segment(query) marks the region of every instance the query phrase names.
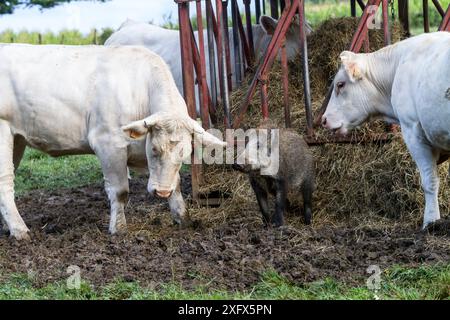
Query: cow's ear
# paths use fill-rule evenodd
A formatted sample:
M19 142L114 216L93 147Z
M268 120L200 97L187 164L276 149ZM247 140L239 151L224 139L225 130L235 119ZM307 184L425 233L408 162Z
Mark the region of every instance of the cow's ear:
M361 67L358 63L357 58L357 54L354 53L350 51L345 51L341 53L340 58L343 66L347 74L352 82L357 82L355 81L360 80L363 78L362 73Z
M128 125L124 126L121 128L124 133L130 138L136 140L140 140L146 137L146 136L150 129L158 124L158 122L162 120L162 117L158 114L154 114L149 117L145 118L145 119L133 122Z
M269 16L264 15L260 17L260 24L265 32L269 35L273 35L277 26L278 22L278 21Z
M134 140L140 140L144 138L147 135L148 131L143 121L136 121L126 126L122 127L123 132L130 138Z

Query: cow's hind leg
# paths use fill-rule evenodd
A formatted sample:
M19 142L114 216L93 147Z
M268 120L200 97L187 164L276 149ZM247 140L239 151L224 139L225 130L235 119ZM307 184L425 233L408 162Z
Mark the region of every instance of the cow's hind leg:
M440 154L430 146L430 145L425 139L421 129L415 127L413 128L402 128L405 141L409 150L419 169L421 178L422 187L425 194L425 211L424 215L423 228L426 228L430 224L440 219L440 213L438 200L439 184L440 183L437 168L437 164Z
M18 211L14 201L14 168L13 155L14 139L9 126L5 121L0 120L0 209L4 225L6 225L10 232L10 235L18 240L29 239L28 231L29 231Z
M190 220L186 210L186 208L184 200L182 196L180 183L182 183L178 174L178 181L176 190L175 190L171 196L168 201L172 216L174 222L182 226L186 226L189 225Z
M105 188L110 202L111 212L109 228L110 234L125 233L127 228L125 214L125 207L128 200L129 191L129 187L127 171L127 152L126 148L111 148L107 142L99 143L94 146L95 154L99 157L105 181Z
M21 136L18 135L14 137L14 147L13 156L14 170L17 171L23 157L26 147L26 143L25 139Z

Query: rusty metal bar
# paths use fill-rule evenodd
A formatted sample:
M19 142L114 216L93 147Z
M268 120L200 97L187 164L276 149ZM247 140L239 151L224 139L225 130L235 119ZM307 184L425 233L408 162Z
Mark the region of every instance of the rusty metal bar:
M439 1L437 0L432 0L433 3L437 10L443 19L444 15L445 17L445 12L442 7Z
M223 21L223 13L222 0L216 0L216 7L217 36L217 59L219 68L219 72L222 102L224 111L224 119L226 127L229 128L231 127L231 117L229 107L229 97L227 77L226 70L226 51L224 42L222 36L222 34L227 27L228 29L227 21Z
M269 117L268 95L268 81L267 79L263 79L261 82L261 86L260 90L261 94L261 108L262 112L263 120L267 120Z
M336 144L375 144L386 143L392 140L395 134L389 133L383 133L379 134L372 134L368 136L360 136L356 135L344 136L332 136L320 138L315 137L311 136L305 136L304 138L308 145L313 146L322 145L331 143Z
M410 31L409 12L409 4L408 0L398 0L398 11L399 19L404 31L405 31L407 37L411 36L410 35Z
M287 52L284 40L281 50L281 54L282 76L283 85L284 101L285 124L285 128L290 128L292 126L291 119L291 113L289 99L289 80L288 75L289 77L288 63L287 56Z
M241 104L239 113L233 125L234 128L238 128L256 91L257 83L263 83L262 90L264 89L264 82L267 85L266 81L268 72L273 63L280 48L283 40L295 14L297 11L300 0L295 0L288 9L283 12L266 51L263 62L259 65L255 75L244 99ZM264 105L263 108L263 112L265 112Z
M251 66L253 63L253 57L254 57L251 51L243 25L242 19L240 14L239 13L239 9L237 5L237 0L232 1L236 1L237 15L237 21L238 27L241 43L241 48L240 46L241 51L241 55L242 57L242 53L248 66ZM245 68L243 68L243 73L245 70ZM243 48L243 53L242 51Z
M284 11L284 10L286 6L285 0L279 0L280 2L280 8L281 12Z
M191 26L189 14L189 3L185 2L178 3L178 9L180 33L181 53L183 76L183 83L184 97L187 104L189 115L196 120L195 90L194 83L194 77L191 36ZM194 151L192 155L191 177L192 189L192 195L194 199L198 199L199 186L201 173L199 165L195 165L195 157L196 152Z
M271 16L272 18L277 19L279 18L278 5L278 0L270 0Z
M228 0L224 0L226 1L222 1L223 11L223 21L226 21L227 25L224 29L225 49L226 63L226 67L227 79L229 93L233 90L232 87L233 86L232 81L232 75L231 58L230 45L229 47L230 42L230 38L228 24Z
M216 68L215 61L215 42L214 37L215 39L214 24L214 16L212 7L211 0L206 0L206 11L207 33L208 49L209 63L210 85L210 92L213 107L217 110L218 102L218 96Z
M261 15L261 4L260 0L255 0L255 10L256 20L256 24L259 24L259 22Z
M285 38L282 43L281 52L282 79L283 91L284 112L285 120L285 128L292 128L291 113L291 108L289 98L289 74L287 54L286 43ZM286 0L284 4L285 6L283 10L291 5L291 0Z
M225 71L227 69L223 67L221 62L224 55L224 51L222 50L223 46L223 30L222 23L223 19L222 4L222 0L216 0L216 25L217 29L215 35L216 35L217 55L217 61L219 72L219 80L220 96L222 100L225 95L225 88L224 79L226 79L226 75L224 78Z
M189 15L189 3L179 3L179 13L180 35L180 43L184 44L181 47L181 52L183 75L183 85L184 95L188 108L190 116L194 119L196 118L195 93L194 80L194 74L193 63L192 50L191 35Z
M245 14L247 33L248 45L250 49L250 53L252 58L256 57L255 56L254 45L253 31L252 22L251 8L250 6L251 4L251 0L244 0L245 10Z
M234 67L236 85L239 87L242 82L242 73L243 69L241 52L239 34L238 18L236 17L239 15L238 8L236 0L232 0L231 3L232 20L233 30L233 41L234 57L234 61L235 69Z
M356 0L351 0L350 3L351 11L351 15L352 17L356 17Z
M196 3L197 25L198 29L198 47L200 63L200 75L198 72L196 77L200 80L198 85L200 94L199 96L200 102L200 110L203 127L206 129L209 128L209 102L208 95L209 95L207 83L206 72L206 62L205 53L203 25L203 21L201 1L197 0ZM194 35L193 31L192 33L193 37ZM195 42L195 36L194 39Z
M442 22L439 28L440 31L446 31L450 32L450 5L449 5L445 14Z
M389 29L389 18L388 14L389 4L388 0L383 0L382 3L383 26L384 36L384 41L386 46L391 44L391 37Z
M370 40L368 35L367 35L364 41L364 49L366 53L369 53L370 51Z
M350 50L354 52L359 52L362 46L362 44L368 32L368 30L367 23L370 16L370 15L367 8L371 6L375 6L379 7L381 2L381 0L369 0L365 10L364 11L359 24L356 32L352 40Z
M363 9L363 12L366 8L366 7L365 3L361 0L357 0L358 3L362 11Z
M423 17L424 31L425 33L429 33L430 31L429 14L429 9L428 0L423 0Z
M309 73L308 54L307 40L306 21L304 5L304 0L294 0L298 2L298 9L300 24L300 35L301 51L303 70L304 89L305 103L306 118L307 126L307 135L313 135L313 120L312 109L311 94Z

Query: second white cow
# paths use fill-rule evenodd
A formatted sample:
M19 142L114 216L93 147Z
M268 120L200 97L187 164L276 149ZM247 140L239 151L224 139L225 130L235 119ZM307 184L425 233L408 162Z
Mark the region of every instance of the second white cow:
M334 81L334 91L322 120L323 126L342 134L346 134L351 130L371 118L381 117L390 122L400 124L405 142L419 169L426 202L423 227L440 219L438 195L440 181L437 172L438 159L445 159L450 153L450 32L438 32L414 37L369 54L355 54L351 52L341 53L342 66Z
M170 67L172 73L179 91L183 93L183 82L181 58L180 37L178 30L170 30L157 26L146 23L128 20L105 42L105 46L134 45L144 46L162 57ZM268 16L261 16L259 25L253 25L252 29L254 38L255 53L257 61L264 53L278 24L278 21ZM286 38L286 46L288 59L292 60L296 58L300 49L300 27L297 17L288 31ZM234 61L234 43L230 38L230 47L231 61ZM207 34L205 29L204 33L205 45L205 52L208 52ZM206 53L206 65L209 71L209 57ZM210 85L210 72L207 70L207 80ZM307 23L307 34L311 34L311 28ZM193 32L198 42L198 31ZM232 63L232 73L234 73L234 63ZM233 86L237 85L233 76ZM232 37L230 29L230 37ZM199 90L195 90L196 94Z

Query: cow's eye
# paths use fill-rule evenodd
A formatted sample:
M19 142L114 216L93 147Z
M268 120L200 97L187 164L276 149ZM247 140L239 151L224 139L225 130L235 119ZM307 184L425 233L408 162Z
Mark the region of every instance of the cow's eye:
M345 86L345 82L343 81L341 81L336 84L338 85L336 85L338 90L340 90L344 88Z

